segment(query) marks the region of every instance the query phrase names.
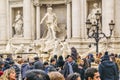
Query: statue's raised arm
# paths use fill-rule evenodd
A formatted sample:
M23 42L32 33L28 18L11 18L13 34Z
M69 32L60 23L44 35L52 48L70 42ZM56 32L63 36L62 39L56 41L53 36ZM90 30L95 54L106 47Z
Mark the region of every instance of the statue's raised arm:
M54 39L56 39L56 31L58 30L57 23L57 19L56 14L51 11L53 10L52 7L48 7L47 9L47 13L45 15L42 19L40 23L41 25L45 19L45 21L47 26L47 32L48 30L46 37L47 41L49 38L49 40Z
M42 19L40 23L41 25L45 19L46 19L47 15L46 13L45 15Z

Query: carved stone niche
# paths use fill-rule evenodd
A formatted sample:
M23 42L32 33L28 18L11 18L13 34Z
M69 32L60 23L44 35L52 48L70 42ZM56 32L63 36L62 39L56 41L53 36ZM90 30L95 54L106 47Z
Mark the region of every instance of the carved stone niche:
M65 3L65 1L63 0L54 0L54 3L51 4L52 9L53 7L53 11L56 15L57 19L57 24L60 29L60 30L61 31L56 33L56 37L62 39L63 40L66 36L66 29L67 25L66 27L67 23L67 9ZM41 2L39 3L43 5L40 7L41 12L40 10L40 15L41 13L40 18L41 18L40 21L46 13L47 12L47 8L49 4L52 0L48 1L50 0L40 0ZM41 35L43 38L47 35L45 35L47 32L47 24L46 26L45 21L42 25L41 23Z
M15 37L23 37L23 8L21 7L14 7L16 8L12 8L12 36ZM18 26L18 24L19 24L19 25ZM20 27L21 27L21 28L20 29Z
M9 8L8 7L9 11L8 14L10 15L9 18L8 22L9 24L9 38L13 38L14 37L16 33L14 28L13 25L14 25L16 16L18 11L20 11L20 13L23 17L23 0L8 0L8 4Z

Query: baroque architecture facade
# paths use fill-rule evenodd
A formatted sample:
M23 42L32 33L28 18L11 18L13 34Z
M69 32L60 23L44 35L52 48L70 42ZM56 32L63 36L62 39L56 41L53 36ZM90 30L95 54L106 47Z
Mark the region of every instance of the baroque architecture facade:
M56 14L57 18L57 24L61 31L56 34L56 37L61 39L61 41L66 41L70 46L71 47L73 46L77 48L80 53L84 53L95 52L95 47L94 45L90 48L87 46L91 43L95 43L94 39L88 39L86 29L86 25L85 23L87 19L87 17L90 12L92 8L93 3L98 3L99 8L101 8L102 18L102 31L107 35L109 35L110 31L109 30L109 23L112 19L115 23L115 25L112 37L109 39L104 39L100 40L99 51L102 51L100 52L107 50L111 52L119 53L120 51L120 25L120 0L0 0L0 47L1 49L5 48L9 40L12 39L12 43L15 45L23 44L26 46L33 42L40 43L40 40L43 39L46 34L46 30L47 30L45 23L45 22L42 24L40 24L41 20L47 11L47 7L51 7L53 8L53 12Z

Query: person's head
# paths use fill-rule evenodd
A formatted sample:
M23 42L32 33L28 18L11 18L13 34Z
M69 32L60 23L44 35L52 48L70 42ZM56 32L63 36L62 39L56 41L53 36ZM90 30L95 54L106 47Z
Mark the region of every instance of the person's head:
M26 75L25 80L50 80L49 76L47 75L48 74L41 70L30 70L26 72Z
M77 49L74 47L72 47L71 50L71 55L73 56L74 60L76 60L78 55Z
M16 80L16 76L15 69L14 68L10 68L10 69L5 70L3 74L0 79L7 80Z
M55 58L51 58L50 63L54 65L56 64L56 59Z
M102 61L109 60L110 60L110 57L108 52L106 51L104 54L103 58L102 56Z
M39 61L39 57L34 57L35 62L36 61Z
M61 54L58 58L58 60L64 60L62 55Z
M16 80L16 74L15 69L8 69L9 76L9 80Z
M85 72L85 80L101 80L100 77L100 75L97 69L95 68L88 68Z
M54 55L54 57L57 61L57 55Z
M110 59L111 61L116 62L116 60L115 56L111 56Z
M67 55L65 58L66 62L68 59L68 57L71 55Z
M73 60L73 56L69 56L67 60L68 62L72 62Z
M77 59L81 59L81 56L79 55L78 54Z
M52 13L52 7L48 7L47 10L47 12Z
M47 67L49 65L47 61L44 62L44 67Z
M84 65L84 60L81 60L80 65Z
M52 72L48 73L48 74L50 78L50 80L65 80L63 75L61 73L57 72Z
M118 58L118 54L113 55L116 57L114 58Z
M102 56L102 53L101 52L98 54L99 58L103 57Z
M77 73L71 73L73 74L69 74L67 78L67 80L81 80L80 75Z
M71 52L77 53L77 51L75 47L72 47L71 50Z

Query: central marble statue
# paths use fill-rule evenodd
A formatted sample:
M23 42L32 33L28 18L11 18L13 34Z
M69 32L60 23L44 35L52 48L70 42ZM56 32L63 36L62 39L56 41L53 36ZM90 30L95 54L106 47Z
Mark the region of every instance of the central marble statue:
M52 8L50 7L47 8L47 13L45 15L42 19L40 23L41 25L45 19L46 21L46 23L48 31L46 37L45 38L46 40L50 40L54 39L55 41L56 37L56 31L58 31L59 33L60 30L57 25L57 19L56 14L52 12Z

